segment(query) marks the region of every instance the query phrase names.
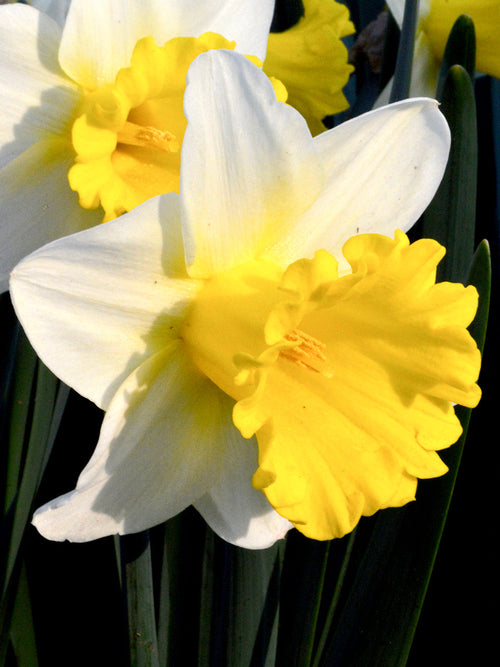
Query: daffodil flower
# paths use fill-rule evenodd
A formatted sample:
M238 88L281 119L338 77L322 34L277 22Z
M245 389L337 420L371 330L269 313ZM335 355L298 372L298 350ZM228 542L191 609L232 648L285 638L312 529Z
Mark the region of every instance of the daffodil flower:
M448 37L455 21L463 14L469 15L474 21L477 42L476 63L478 71L500 78L500 3L496 0L420 0L418 21L410 92L411 96L427 95L433 97L435 96L441 62ZM402 26L405 0L387 0L387 4L398 24Z
M434 100L409 100L374 111L312 138L305 121L294 109L278 101L267 77L243 56L222 50L201 55L190 67L184 105L188 124L183 143L180 192L153 198L119 219L53 242L22 261L12 273L11 293L18 316L41 359L63 380L106 411L97 448L73 490L38 509L32 521L49 539L84 541L110 534L134 532L158 524L192 503L222 538L247 548L268 547L293 525L308 536L322 540L346 534L363 515L413 500L418 478L442 475L446 469L435 450L451 445L462 431L451 403L477 404L479 353L466 328L476 311L476 289L448 283L435 284L435 268L445 250L429 239L409 245L405 233L428 205L444 173L450 142L448 127Z
M0 290L6 289L9 272L19 259L48 241L117 217L150 197L178 189L181 144L186 124L182 104L187 69L194 58L204 51L217 48L234 49L260 63L264 61L275 0L206 0L201 4L193 0L82 0L46 2L39 0L35 4L52 16L23 5L0 7L0 196L3 214L0 226ZM321 103L313 105L315 113L336 109L343 97L335 85L342 87L350 74L346 52L337 34L346 30L347 18L344 9L327 14L334 24L312 30L308 19L306 35L298 38L305 44L320 34L321 52L307 57L306 67L320 69L328 63L328 91L320 90ZM266 65L269 76L294 77L292 98L300 105L295 72L286 68L286 60L294 51L287 50L284 59ZM309 89L318 85L318 74L301 81ZM284 101L287 93L282 83L275 81L278 96ZM283 44L279 41L273 48L282 49ZM328 107L328 96L334 105Z
M313 135L325 131L325 126L322 121L327 116L335 114L348 108L348 103L342 91L354 68L348 62L347 48L341 40L354 32L354 26L350 20L349 12L346 6L332 0L304 0L304 15L295 26L282 32L272 32L269 36L267 53L263 68L268 75L276 77L285 84L288 94L287 102L296 108L305 118Z
M0 7L0 194L2 217L0 225L0 289L6 289L10 270L20 258L49 241L96 224L105 219L116 217L152 196L178 189L181 144L186 122L181 108L187 70L194 57L211 48L234 48L263 62L274 4L273 0L150 0L72 0L64 27L36 8L18 4Z

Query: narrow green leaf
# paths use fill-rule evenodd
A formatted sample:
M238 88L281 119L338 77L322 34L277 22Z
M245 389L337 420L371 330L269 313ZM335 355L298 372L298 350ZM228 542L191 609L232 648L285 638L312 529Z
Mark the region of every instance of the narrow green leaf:
M408 98L409 96L414 47L419 5L419 0L406 0L396 63L394 73L394 78L389 102L395 102Z
M449 124L452 136L450 156L443 180L433 200L424 214L422 229L424 237L434 238L447 248L447 254L438 268L438 276L440 280L464 281L474 249L474 237L476 206L477 174L477 133L474 95L471 80L464 68L456 64L449 71L444 85L441 109Z
M158 615L158 642L161 665L173 665L192 664L201 666L205 664L199 657L198 638L200 634L200 601L204 596L203 587L207 583L202 581L202 566L207 544L205 537L211 534L200 515L192 508L188 508L183 512L167 521L163 527L162 544L163 553L159 569L160 577ZM200 641L200 650L209 653L210 633L204 643Z
M10 631L11 641L16 658L18 667L37 667L38 661L36 639L34 630L29 587L26 570L23 563L17 588Z
M8 655L8 651L10 644L10 639L9 639L13 613L21 570L21 559L17 559L14 566L14 570L6 583L3 593L0 599L0 667L4 667Z
M356 538L357 529L354 529L351 533L342 540L346 542L345 550L338 573L335 579L335 587L329 603L324 622L322 624L321 632L315 652L313 667L317 667L321 664L323 655L329 639L333 633L334 621L336 617L338 607L350 562ZM340 541L336 541L331 547L332 552Z
M476 47L475 28L472 19L467 15L461 15L456 21L450 33L444 52L438 79L436 98L441 100L443 95L443 90L449 69L455 65L461 65L467 72L471 80L474 80L475 70Z
M284 542L276 544L268 549L255 551L242 549L226 543L208 529L204 553L202 594L200 610L200 634L198 666L236 667L263 666L268 662L274 665L275 655L281 567L284 549Z
M22 472L22 467L25 451L26 431L31 408L32 390L36 375L37 358L24 333L18 324L12 348L12 353L15 360L12 374L13 378L10 389L10 394L6 402L9 426L6 430L6 451L7 459L5 463L5 482L4 513L8 512L11 507L18 490Z
M281 586L281 578L283 569L284 557L287 542L283 540L276 544L276 551L273 568L267 589L266 597L260 620L258 632L255 642L250 667L259 667L263 665L266 667L274 667L276 662L279 622L279 610Z
M479 348L483 350L485 341L490 303L492 273L489 243L484 239L479 245L474 255L469 271L467 283L475 286L479 292L480 298L476 316L469 328L471 334L477 342Z
M247 667L252 664L263 665L268 654L272 631L278 612L280 561L280 545L276 544L268 549L254 551L229 546L233 553L232 582L228 604L230 610L226 654L226 664L235 667Z
M32 419L26 456L18 492L13 502L15 504L6 573L7 581L13 569L26 525L30 517L34 498L43 474L43 469L48 457L48 449L52 447L58 424L53 428L53 415L59 381L40 361L38 367Z
M124 585L128 619L130 662L133 667L159 667L153 587L151 549L149 530L136 534L120 536L120 547L122 570L122 581Z
M214 604L216 585L215 547L216 537L212 530L207 530L203 551L202 576L200 607L198 662L199 667L209 667L211 663L212 639L212 630L214 623Z
M16 357L15 352L17 346L17 342L21 329L13 310L8 293L0 294L0 405L0 437L4 436L5 421L8 411L8 404L9 400L11 383L13 379L13 371Z
M323 588L330 543L309 540L295 530L288 534L282 575L280 603L279 630L276 664L281 667L310 665L317 634L317 623Z

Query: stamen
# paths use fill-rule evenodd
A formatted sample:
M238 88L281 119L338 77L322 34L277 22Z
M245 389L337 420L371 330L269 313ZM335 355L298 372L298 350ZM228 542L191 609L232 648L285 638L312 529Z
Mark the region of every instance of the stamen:
M291 348L280 351L280 356L304 368L321 374L327 378L333 377L334 371L332 366L328 363L324 352L326 345L301 330L296 329L284 336L285 340L298 344Z
M118 143L122 144L152 148L167 152L178 152L180 147L175 135L167 131L164 132L154 127L149 126L145 127L127 121L117 134Z

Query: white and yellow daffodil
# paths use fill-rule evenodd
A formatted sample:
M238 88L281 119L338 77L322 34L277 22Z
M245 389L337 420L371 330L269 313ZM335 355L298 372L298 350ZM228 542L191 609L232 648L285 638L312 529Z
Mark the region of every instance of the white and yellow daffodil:
M500 3L496 0L420 0L410 92L411 96L435 96L440 67L448 37L455 22L462 14L469 15L474 21L477 48L476 55L476 66L478 71L496 77L500 77ZM387 0L387 5L400 27L403 19L405 0Z
M65 382L106 411L99 442L75 489L40 508L32 521L49 539L83 541L114 533L134 532L155 525L193 504L217 533L230 542L250 548L268 547L293 525L309 537L324 539L344 535L364 515L413 500L418 479L440 475L447 469L435 451L453 443L462 431L451 403L477 404L480 355L466 328L476 312L476 289L435 281L435 269L445 249L428 239L410 245L405 234L429 203L445 170L450 140L448 127L434 100L410 100L374 111L312 138L304 119L292 108L278 101L264 73L239 54L219 49L200 56L190 68L184 104L188 124L183 143L180 192L153 198L119 219L51 243L22 261L12 273L11 295L19 318L41 359Z
M193 59L206 50L218 48L234 49L260 62L264 60L275 0L147 0L75 0L68 2L37 3L59 21L34 8L18 4L0 7L0 196L3 216L0 225L0 290L6 289L9 272L19 259L46 242L116 217L153 196L178 190L181 145L186 123L182 106L186 72ZM332 32L329 47L334 60L329 67L342 87L350 74L345 48ZM323 50L316 60L320 68L326 63ZM338 20L347 21L344 11ZM287 94L281 84L282 100ZM271 62L269 76L275 74ZM335 99L338 91L329 91Z

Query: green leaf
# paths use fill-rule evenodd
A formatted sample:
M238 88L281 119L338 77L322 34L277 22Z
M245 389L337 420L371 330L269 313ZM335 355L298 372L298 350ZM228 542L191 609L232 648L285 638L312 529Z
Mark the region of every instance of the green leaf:
M32 388L35 382L37 363L37 357L19 324L12 340L12 356L15 360L12 372L9 395L6 399L6 404L8 415L8 425L6 437L5 487L4 496L4 513L8 513L11 508L17 493L22 474L22 466L25 455L25 442L29 415L32 404Z
M409 97L414 47L419 5L419 0L406 0L397 57L395 66L393 83L389 102L399 101Z
M455 65L461 65L467 72L471 80L474 80L475 70L476 47L475 26L470 16L461 15L456 21L450 33L444 52L438 79L436 98L440 100L442 99L444 85L449 69Z
M328 603L325 618L322 623L321 630L314 653L314 659L312 667L319 667L329 639L332 635L338 609L353 551L354 546L356 542L357 528L355 528L349 535L340 540L337 540L331 545L329 559L334 562L327 564L327 575L332 569L335 577L335 586ZM345 543L345 548L340 563L340 568L335 564L339 557L334 553L338 550L340 543ZM326 606L327 602L324 595L322 601Z
M13 570L25 528L31 515L34 497L38 489L46 462L56 434L59 423L53 423L54 409L56 404L59 381L40 361L37 368L36 386L33 404L33 415L29 430L29 439L21 479L17 493L12 503L13 509L13 517L6 571L6 582ZM62 395L67 395L64 389ZM20 442L15 444L20 447Z
M198 666L211 665L234 667L262 666L268 663L273 665L276 646L279 594L281 567L285 542L277 543L268 549L255 551L242 549L226 543L208 529L203 567L203 581L200 614L200 646Z
M57 379L37 358L24 334L20 332L16 348L16 362L13 373L9 403L11 407L9 418L10 424L6 441L8 451L5 498L8 505L2 526L2 598L0 608L0 636L4 639L0 665L5 656L7 639L12 622L13 640L18 640L19 628L23 621L19 614L20 605L24 604L24 609L29 610L26 602L29 598L26 581L22 579L24 571L21 567L21 547L25 530L31 516L34 500L59 426L69 389L60 383ZM18 651L25 655L29 648L27 644L21 647L18 641ZM30 620L26 618L25 633L30 626Z
M149 531L119 537L122 572L121 578L126 600L128 622L130 659L131 664L135 667L159 667L159 662L156 629L151 553L151 547Z
M317 622L324 586L326 568L330 546L330 542L320 542L307 539L296 531L288 533L281 586L278 644L276 665L297 666L310 665L318 632Z
M490 303L492 273L489 243L484 239L479 245L474 255L469 271L467 283L475 286L480 296L478 308L475 318L469 328L471 334L476 341L480 350L483 350L485 341Z
M438 276L440 280L464 281L474 249L474 238L476 207L477 173L477 136L475 102L471 80L465 69L459 65L455 65L449 71L444 85L441 109L449 124L452 136L450 156L443 180L433 200L423 216L423 236L434 238L447 248L447 254L438 269Z
M0 294L0 405L0 434L3 438L4 433L5 421L8 411L7 407L9 401L10 389L13 378L13 371L16 357L15 352L17 345L18 336L21 329L18 322L12 307L8 293Z
M29 587L26 570L23 564L21 571L17 588L12 618L12 622L10 632L11 640L18 667L37 667L38 663L38 659L36 641L34 630Z
M233 578L229 602L230 613L227 652L227 664L235 667L258 666L264 665L269 658L274 665L274 655L276 650L279 592L279 586L285 542L280 542L267 549L255 551L230 547L234 555L233 566Z
M159 570L158 642L161 665L195 664L200 666L205 664L199 657L198 638L200 634L200 604L203 611L203 600L205 593L202 584L202 567L207 545L205 537L209 532L204 522L198 513L190 507L180 514L167 521L158 531L161 544L162 555ZM203 651L209 654L210 634L200 641L200 656ZM202 621L210 621L202 617Z
M0 667L4 666L6 661L10 644L9 640L10 632L20 577L22 564L20 559L17 559L14 566L14 570L6 584L0 600Z

